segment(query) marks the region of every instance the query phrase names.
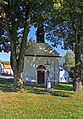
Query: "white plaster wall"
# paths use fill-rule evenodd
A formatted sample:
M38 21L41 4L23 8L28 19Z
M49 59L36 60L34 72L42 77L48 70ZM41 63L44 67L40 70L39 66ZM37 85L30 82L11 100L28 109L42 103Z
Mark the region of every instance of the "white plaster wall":
M0 64L0 73L2 73L2 68Z
M68 72L67 71L63 69L63 70L59 72L59 82L68 82Z
M50 77L53 82L55 79L55 82L60 82L58 81L59 77L58 78L59 74L58 76L59 72L59 66L58 59L51 57L47 58L49 57L39 57L25 56L24 65L23 76L23 80L24 82L29 81L36 82L37 85L37 67L40 65L44 65L46 67L45 74L45 83L46 85L47 74L46 76L46 71L49 70L50 72ZM50 65L45 65L47 62L47 60ZM55 74L54 72L55 70Z
M0 63L0 73L3 73L3 65L4 64Z
M8 74L13 74L13 73L12 69L4 69L3 72L6 73L8 72Z

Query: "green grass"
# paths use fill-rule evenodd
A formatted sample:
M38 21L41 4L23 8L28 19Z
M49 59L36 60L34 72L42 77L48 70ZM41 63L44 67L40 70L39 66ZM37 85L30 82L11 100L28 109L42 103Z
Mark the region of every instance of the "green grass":
M14 76L11 74L2 73L1 75L0 73L0 76Z
M74 92L72 89L72 84L62 83L61 83L59 87L53 87L54 91L49 93L44 91L45 87L29 86L24 86L25 90L24 91L20 91L14 92L12 89L13 83L13 79L8 79L10 80L0 80L0 119L83 119L83 92Z

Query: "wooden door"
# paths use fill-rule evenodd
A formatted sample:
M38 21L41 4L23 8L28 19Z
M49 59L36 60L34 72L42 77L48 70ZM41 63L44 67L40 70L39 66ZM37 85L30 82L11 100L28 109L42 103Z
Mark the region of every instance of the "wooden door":
M42 71L38 71L37 75L38 73L38 84L44 84L44 73L46 72Z

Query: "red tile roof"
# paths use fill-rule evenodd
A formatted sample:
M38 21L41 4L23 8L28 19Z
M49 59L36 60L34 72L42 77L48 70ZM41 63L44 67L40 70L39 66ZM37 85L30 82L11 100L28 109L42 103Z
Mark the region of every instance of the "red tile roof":
M9 65L4 65L3 68L6 69L11 69L11 66Z
M1 64L3 62L1 61L0 61Z

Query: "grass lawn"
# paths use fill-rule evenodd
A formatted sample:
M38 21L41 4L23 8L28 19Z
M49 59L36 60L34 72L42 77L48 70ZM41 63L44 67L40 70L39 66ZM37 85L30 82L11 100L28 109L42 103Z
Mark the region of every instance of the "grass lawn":
M25 86L26 91L21 91L13 92L12 88L13 84L13 79L8 79L10 80L0 80L0 119L83 119L83 92L74 92L72 89L72 84L68 84L62 83L61 82L60 87L53 87L54 89L54 91L49 93L44 91L44 87L29 86Z

